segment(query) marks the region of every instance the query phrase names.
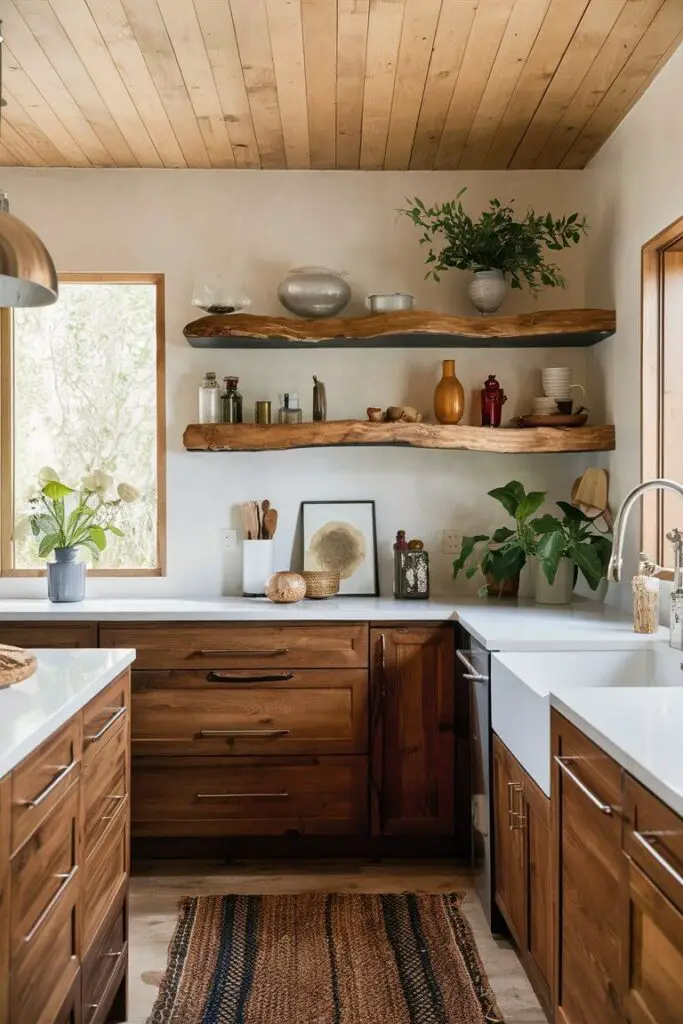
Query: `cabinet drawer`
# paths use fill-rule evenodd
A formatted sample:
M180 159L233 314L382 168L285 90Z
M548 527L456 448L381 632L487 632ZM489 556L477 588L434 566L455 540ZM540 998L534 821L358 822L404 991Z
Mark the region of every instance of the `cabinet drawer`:
M113 682L85 707L83 714L83 763L86 768L110 738L112 729L120 722L127 719L129 700L130 672L125 672Z
M10 861L11 950L10 999L10 1020L15 1024L32 1024L53 1019L64 1001L78 970L77 924L78 866L76 857L79 786L74 784L50 814Z
M127 955L127 927L125 890L111 909L97 934L85 959L82 967L83 989L83 1024L90 1024L106 1011L107 991L120 974Z
M84 818L83 828L84 838L84 859L87 860L118 809L118 805L124 801L128 793L127 752L127 721L121 720L113 727L108 741L82 775Z
M342 668L365 667L368 663L368 627L360 624L326 625L280 625L202 624L175 623L171 624L118 625L102 626L100 630L100 646L134 648L137 652L135 669L194 668Z
M264 672L237 670L201 672L135 672L133 680L132 711L132 742L135 755L187 754L192 755L331 754L362 753L367 751L367 671L362 670L311 670Z
M39 648L97 648L97 627L95 623L51 623L47 622L19 623L2 622L0 626L0 643L34 649Z
M683 820L651 793L625 773L625 826L623 836L623 843L625 851L666 895L671 902L683 913Z
M60 802L12 858L10 864L10 896L12 947L14 952L30 941L45 919L53 913L59 901L65 899L76 883L77 866L77 842L79 787L73 784Z
M358 834L367 831L367 757L350 757L242 759L233 761L191 758L135 760L132 798L132 829L135 836L184 836L275 835L291 832L306 834Z
M68 997L81 989L78 983L79 968L77 952L76 887L71 885L69 893L60 903L29 943L25 943L13 960L10 981L10 1024L33 1024L57 1021L81 1021L73 1000Z
M80 759L81 738L78 717L70 721L17 767L12 773L12 802L11 817L12 835L11 847L14 852L40 824L59 802L61 798L77 778L80 772Z
M112 904L120 892L127 878L128 872L128 803L126 799L119 807L113 820L108 823L109 827L93 850L84 871L85 879L83 887L83 956L87 953Z

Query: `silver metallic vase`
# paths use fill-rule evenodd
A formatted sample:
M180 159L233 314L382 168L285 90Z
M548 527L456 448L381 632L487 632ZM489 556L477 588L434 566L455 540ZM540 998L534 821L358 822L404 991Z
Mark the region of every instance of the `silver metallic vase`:
M331 317L336 315L344 309L351 297L351 288L340 273L321 267L300 267L292 270L278 285L278 299L288 311L302 317L309 318Z

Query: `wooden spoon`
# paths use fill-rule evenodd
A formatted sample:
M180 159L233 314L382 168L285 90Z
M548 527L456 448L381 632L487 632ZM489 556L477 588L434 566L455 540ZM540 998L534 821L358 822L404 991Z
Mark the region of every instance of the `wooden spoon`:
M276 531L278 523L278 513L276 509L271 508L265 512L263 522L264 534L266 539L272 539Z
M264 499L261 504L261 539L268 539L268 537L265 526L265 517L270 508L270 503L268 499Z

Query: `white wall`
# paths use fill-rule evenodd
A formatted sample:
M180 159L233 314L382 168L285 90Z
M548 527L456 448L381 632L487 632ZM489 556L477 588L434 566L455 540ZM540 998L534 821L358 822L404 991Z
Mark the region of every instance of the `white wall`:
M221 552L220 528L237 524L234 506L246 499L267 496L281 511L276 567L289 565L299 504L304 499L375 498L377 506L383 592L390 593L390 547L397 528L423 538L432 551L436 588L449 586L451 558L438 554L442 527L466 531L497 525L502 513L485 491L516 476L534 488L550 488L553 498L566 497L569 485L590 460L584 457L509 457L467 453L380 449L341 449L259 454L187 454L182 447L183 428L196 418L196 388L205 369L238 375L248 411L256 398L272 398L275 407L280 391L299 391L304 401L304 415L310 417L313 372L327 384L330 418L365 417L366 406L409 403L429 413L442 358L454 354L467 394L480 387L489 372L497 373L510 398L505 410L510 415L526 411L525 399L540 392L538 369L544 365L573 365L576 380L586 380L587 350L374 350L311 352L200 351L189 348L181 329L195 314L190 303L195 277L211 272L237 273L244 281L255 312L279 313L275 286L289 267L315 262L348 271L355 298L348 312L359 312L366 292L405 290L413 292L424 307L468 314L467 276L453 271L439 286L425 280L417 229L395 213L409 195L443 201L468 184L467 205L475 213L494 195L558 214L579 210L593 214L582 172L425 173L69 170L4 169L0 185L9 192L13 212L30 223L48 245L60 271L162 271L167 279L168 576L160 580L90 580L89 594L197 595L239 591L240 555ZM571 287L544 293L537 304L527 295L512 293L505 312L584 306L587 242L559 257ZM0 595L43 595L43 580L0 580ZM589 405L601 399L589 382ZM478 423L476 408L467 412L466 420Z
M586 295L588 305L615 306L617 317L617 335L590 351L596 375L604 383L606 421L617 424L617 450L604 458L611 475L611 496L615 504L641 479L640 458L640 334L641 246L683 213L683 117L680 110L683 97L683 50L681 46L586 170L586 183L597 206L592 246L587 251L589 258ZM620 590L612 588L612 599L630 605L630 582L639 549L638 515L634 513L629 535L624 576L626 581Z

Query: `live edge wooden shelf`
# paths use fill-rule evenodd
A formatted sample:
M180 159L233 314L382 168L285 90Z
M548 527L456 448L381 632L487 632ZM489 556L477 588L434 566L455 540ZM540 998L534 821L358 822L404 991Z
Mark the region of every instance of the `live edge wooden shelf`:
M374 423L352 420L294 424L191 424L184 433L184 447L191 451L225 451L256 452L318 447L355 445L360 446L376 445L507 453L548 453L606 451L615 448L615 428L611 425L570 428L496 428L408 423Z
M358 317L342 317L313 320L245 314L213 315L200 318L185 326L184 333L191 347L202 348L263 349L406 347L486 348L581 347L592 345L614 334L616 327L615 312L611 310L581 309L538 312L513 316L461 317L420 310L380 313Z

